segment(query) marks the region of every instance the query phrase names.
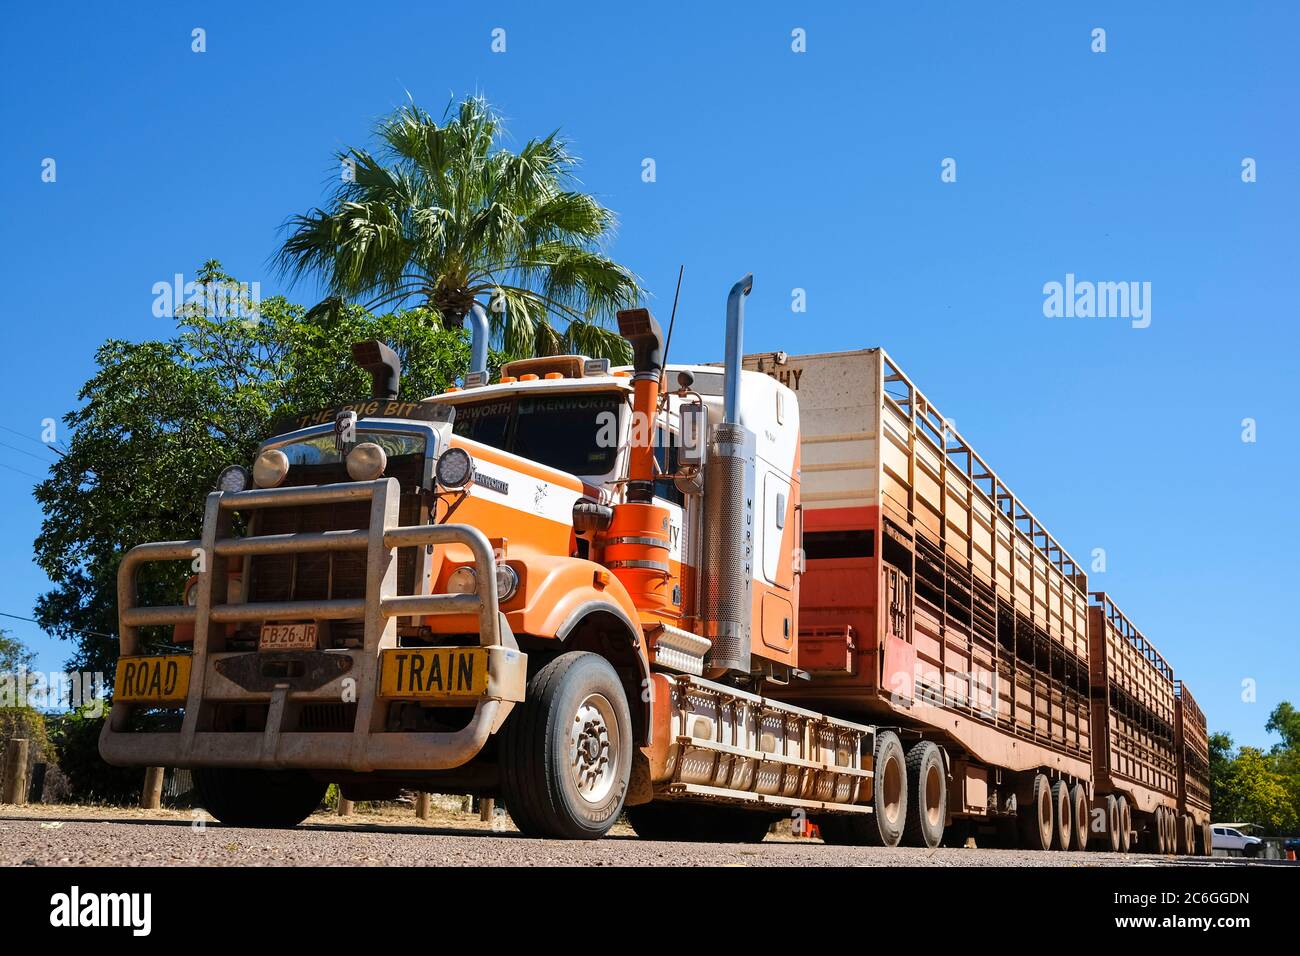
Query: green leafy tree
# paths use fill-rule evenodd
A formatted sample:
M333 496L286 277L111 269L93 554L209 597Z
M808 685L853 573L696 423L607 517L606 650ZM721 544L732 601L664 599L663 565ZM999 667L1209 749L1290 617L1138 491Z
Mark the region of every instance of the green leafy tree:
M1300 829L1300 715L1289 702L1282 702L1271 712L1265 730L1281 735L1282 741L1267 751L1253 747L1242 747L1237 751L1229 734L1217 733L1210 736L1210 759L1212 803L1216 820L1253 823L1261 825L1268 834L1288 834Z
M26 675L35 665L35 654L21 641L6 631L0 629L0 775L8 771L8 743L15 738L29 739L28 766L40 761L50 761L54 754L48 739L44 714L28 705Z
M1266 731L1277 734L1282 738L1280 743L1274 747L1275 752L1282 751L1300 752L1300 712L1289 702L1283 701L1277 705L1270 715L1269 719L1265 726Z
M80 391L80 406L64 418L70 436L68 452L50 467L50 475L34 492L45 516L35 546L36 560L55 586L37 602L36 616L46 630L76 643L70 667L112 674L117 654L116 573L124 552L140 542L194 538L201 528L204 501L219 470L233 462L249 463L275 420L369 395L369 376L350 360L350 343L373 336L391 344L403 360L402 394L423 397L447 387L468 365L468 341L464 332L446 330L421 310L375 316L353 305L306 322L304 308L279 297L262 301L259 320L207 317L197 308L180 309L173 338L135 343L112 338L96 354L97 370ZM190 569L181 562L146 564L139 575L142 604L175 604ZM234 282L210 261L198 275L202 282ZM146 647L167 643L170 628L143 629Z
M377 125L378 151L355 147L338 154L346 174L324 207L290 219L277 262L286 275L323 279L331 295L319 308L333 310L343 302L360 302L370 309L388 309L413 300L456 329L477 300L493 320L496 340L510 356L575 352L627 361L627 343L604 324L616 309L636 303L641 293L635 275L602 253L615 227L614 213L574 186L577 161L558 133L526 142L516 153L502 146L502 120L481 97L469 97L438 120L412 103Z

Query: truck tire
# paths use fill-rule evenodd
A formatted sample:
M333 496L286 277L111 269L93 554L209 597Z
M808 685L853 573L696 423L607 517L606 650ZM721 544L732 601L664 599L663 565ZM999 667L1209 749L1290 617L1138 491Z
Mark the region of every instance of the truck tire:
M529 679L525 701L516 705L502 729L500 747L502 793L513 822L527 835L567 839L593 839L604 835L621 815L631 773L632 738L630 714L622 684L612 666L602 656L587 652L570 652L558 656Z
M1193 855L1195 847L1194 823L1190 815L1184 814L1180 819L1180 834L1178 852L1182 855Z
M903 841L906 846L932 848L939 846L943 838L947 811L946 775L942 753L934 743L920 740L908 752L906 761L909 802L907 810Z
M1163 855L1165 851L1166 828L1164 822L1163 808L1157 807L1155 813L1150 819L1145 836L1144 847L1147 851Z
M1200 835L1198 847L1198 851L1200 855L1208 857L1213 856L1213 836L1211 823L1205 823L1200 828Z
M1086 789L1082 783L1076 782L1070 789L1071 815L1072 832L1071 837L1071 849L1078 851L1085 851L1088 844L1090 815Z
M1108 845L1111 853L1122 853L1121 824L1119 802L1114 794L1108 794L1105 799Z
M1054 826L1051 788L1047 778L1044 774L1039 773L1034 776L1031 787L1030 797L1019 810L1020 816L1021 844L1025 849L1040 850L1049 850L1052 845Z
M198 804L224 825L240 827L290 828L298 825L319 807L326 794L328 784L317 781L302 770L266 770L218 767L198 767L191 771Z
M755 843L762 842L776 818L770 814L752 811L740 807L714 806L666 801L655 801L650 803L627 807L625 811L629 823L640 839L662 841L735 843Z
M1120 853L1130 853L1132 838L1131 827L1132 823L1129 805L1125 796L1121 794L1117 797L1120 834Z
M882 731L876 735L872 795L872 814L829 814L816 818L824 843L836 845L898 846L902 839L907 816L908 794L906 762L903 749L896 734L891 731Z
M1070 850L1072 829L1070 796L1068 785L1064 779L1059 779L1051 784L1050 793L1052 809L1052 827L1051 842L1053 850Z

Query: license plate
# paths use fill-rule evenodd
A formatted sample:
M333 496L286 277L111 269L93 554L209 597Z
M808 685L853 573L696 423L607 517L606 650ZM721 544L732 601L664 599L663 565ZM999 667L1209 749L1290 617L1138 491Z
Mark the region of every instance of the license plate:
M114 699L124 702L181 703L186 702L191 671L191 657L185 653L149 657L122 657L118 659L114 689Z
M315 650L317 643L317 625L313 623L279 624L266 623L261 627L259 642L259 651Z
M488 651L481 647L463 648L417 648L389 649L382 652L380 697L413 699L479 697L487 693Z

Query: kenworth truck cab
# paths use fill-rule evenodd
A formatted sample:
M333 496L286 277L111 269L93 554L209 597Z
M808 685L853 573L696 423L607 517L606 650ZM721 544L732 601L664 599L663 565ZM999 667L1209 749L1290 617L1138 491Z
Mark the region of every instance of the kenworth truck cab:
M495 383L487 380L485 321L475 323L474 366L461 386L419 401L401 399L397 356L379 342L358 343L353 357L373 373L373 396L284 423L250 463L231 465L208 496L200 538L140 545L126 554L119 572L120 660L100 752L112 764L191 768L201 804L223 823L294 826L317 808L330 781L352 799L379 799L403 788L499 796L525 833L570 838L599 837L625 812L638 833L651 838L760 840L777 814L871 814L874 729L770 699L765 691L801 677L797 660L799 553L799 409L794 393L770 376L741 369L745 277L728 296L725 365L666 368L660 326L644 308L619 312L619 327L635 353L630 369L579 356L547 356L507 363ZM196 572L177 606L141 607L136 604L136 570L151 561L190 561ZM143 654L140 628L172 625L175 653ZM171 716L170 731L142 730L137 711Z

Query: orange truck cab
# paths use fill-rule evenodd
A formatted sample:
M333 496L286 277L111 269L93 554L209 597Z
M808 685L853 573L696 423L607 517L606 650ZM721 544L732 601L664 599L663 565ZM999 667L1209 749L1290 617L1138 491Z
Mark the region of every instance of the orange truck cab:
M353 357L373 374L373 396L282 422L251 464L227 467L209 496L200 538L138 546L125 555L119 576L121 660L100 751L112 763L191 767L202 805L225 822L292 825L312 811L330 781L355 798L376 798L405 788L500 795L520 829L550 836L587 837L603 834L624 810L646 833L760 837L779 813L869 814L871 728L804 710L763 695L763 689L798 677L799 410L792 391L769 376L741 370L741 336L746 279L729 296L726 366L663 366L663 333L643 308L618 314L635 359L625 370L581 356L548 356L507 363L495 383L477 366L460 386L417 402L400 398L397 356L379 342L357 343ZM181 605L136 607L135 571L145 562L183 560L196 567ZM139 629L172 625L176 654L143 654ZM485 358L479 322L473 353Z

